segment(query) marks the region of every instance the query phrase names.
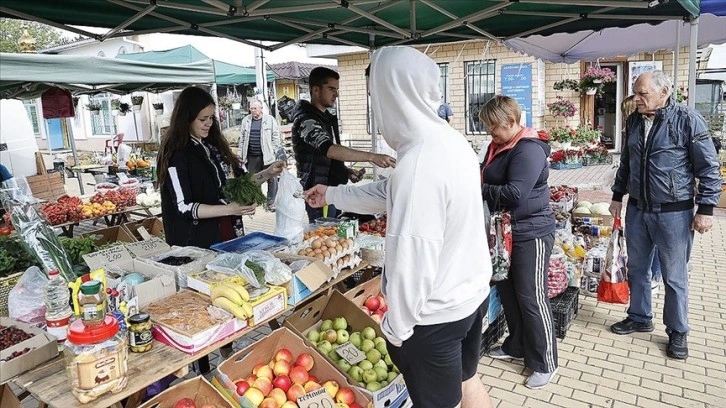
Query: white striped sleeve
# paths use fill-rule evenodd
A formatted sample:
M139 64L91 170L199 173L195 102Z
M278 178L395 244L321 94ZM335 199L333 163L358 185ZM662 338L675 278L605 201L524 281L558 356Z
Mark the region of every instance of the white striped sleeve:
M199 219L198 210L200 203L187 201L184 191L183 184L186 186L186 180L182 184L177 167L169 167L168 170L169 174L168 175L172 185L172 189L179 213L186 218Z

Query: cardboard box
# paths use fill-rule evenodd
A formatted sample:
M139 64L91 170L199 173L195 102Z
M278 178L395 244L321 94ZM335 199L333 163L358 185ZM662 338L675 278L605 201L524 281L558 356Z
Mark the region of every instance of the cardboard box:
M265 321L277 314L283 311L287 308L287 293L286 288L270 285L265 293L257 295L261 290L248 286L245 287L249 292L251 297L249 302L253 309L253 316L248 321L248 326L254 326L260 322Z
M178 289L188 288L187 276L205 271L207 263L213 260L217 254L211 250L194 247L180 247L174 246L170 248L166 245L165 250L158 242L164 243L159 238L154 238L140 242L138 246L127 246L133 255L135 255L137 260L169 271L175 274ZM168 265L154 260L166 257L166 252L169 255L177 255L190 256L193 260L186 264L178 266Z
M220 272L207 270L205 271L187 276L187 284L188 288L204 294L208 296L210 295L212 287L222 282L230 282L245 285L246 281L240 276L234 275L230 275Z
M359 308L363 306L368 297L380 295L381 291L382 277L380 275L362 283L347 292L343 295Z
M65 194L66 194L63 180L60 171L51 173L26 177L28 185L34 197L44 200L53 201Z
M594 225L598 225L611 227L613 226L614 218L610 215L593 215L589 214L585 215L578 215L572 215L572 222L575 227L585 224Z
M306 337L307 332L314 328L318 328L324 319L332 319L341 316L345 317L352 331L360 331L365 327L372 327L376 332L377 337L384 337L380 327L373 319L338 291L333 291L329 296L322 296L300 309L295 311L285 319L284 325L302 338L312 347L316 347ZM399 408L405 406L409 400L409 394L401 375L398 375L385 387L378 391L372 392L356 386L362 392L371 395L374 408ZM357 384L356 380L346 373L341 372L351 384ZM337 365L326 354L324 358L338 369Z
M120 268L125 271L139 273L150 279L142 283L134 286L134 292L138 303L138 307L142 308L154 301L173 294L177 291L174 274L167 270L148 264L144 263L132 258L129 248L134 249L141 244L148 246L148 242L130 244L130 246L117 246L82 256L91 270ZM107 273L106 282L108 287L115 287L120 283L120 279L113 279ZM168 250L168 245L162 242L158 242L159 247L165 246Z
M191 398L195 403L197 407L202 407L208 404L217 408L230 408L235 407L223 395L202 376L198 376L182 382L169 388L140 406L139 408L173 408L178 401L184 398Z
M142 241L150 239L153 237L164 239L164 232L163 223L158 217L151 217L142 220L125 223L124 226L131 235L138 241Z
M334 276L334 272L321 261L315 258L307 257L296 255L280 253L273 253L276 257L288 265L296 261L302 260L306 260L310 262L308 266L294 273L292 279L284 285L288 293L288 304L293 305L297 304L310 295Z
M7 408L20 408L22 407L20 402L13 392L9 385L5 384L0 387L0 407Z
M6 349L0 351L0 360L4 360L16 351L21 351L26 348L30 348L32 350L7 362L0 361L0 383L6 382L10 379L27 371L32 369L45 362L52 359L58 355L58 344L56 338L45 331L33 326L10 319L6 317L0 317L0 325L7 327L14 326L34 336L24 341ZM5 407L4 403L0 406Z
M337 381L341 387L350 387L355 396L356 403L364 407L372 407L370 398L355 387L327 360L321 357L317 350L309 346L300 338L288 329L283 327L274 331L269 335L238 352L222 363L215 369L212 383L235 407L254 408L253 404L246 398L237 394L234 382L241 378L246 378L251 374L254 367L260 363L266 363L273 359L277 351L282 348L288 349L293 354L293 362L300 354L309 353L315 360L310 373L316 376L321 384L329 380Z
M125 242L127 243L138 242L129 232L129 231L122 226L115 226L102 229L80 235L83 237L93 237L95 240L95 246L101 246L109 243L118 242Z

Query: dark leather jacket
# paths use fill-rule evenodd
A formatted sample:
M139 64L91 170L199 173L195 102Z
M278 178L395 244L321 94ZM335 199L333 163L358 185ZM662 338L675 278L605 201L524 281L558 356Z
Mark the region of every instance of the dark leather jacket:
M645 124L644 117L636 112L629 116L626 123L627 144L624 148L614 184L612 188L614 201L622 201L623 196L628 193L645 211L660 212L683 210L693 208L694 198L699 207L697 213L711 215L720 198L721 190L721 179L717 154L706 123L702 116L697 112L671 98L667 106L657 110L651 130L646 143L644 134ZM696 177L699 181L698 190L696 194Z

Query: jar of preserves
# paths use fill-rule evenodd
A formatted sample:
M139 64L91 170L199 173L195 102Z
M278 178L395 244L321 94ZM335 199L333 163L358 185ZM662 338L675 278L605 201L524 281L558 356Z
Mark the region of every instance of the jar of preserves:
M105 316L105 295L101 290L102 282L95 280L90 280L82 284L78 296L80 314L83 324L87 326L93 326L102 324Z
M70 325L66 341L64 345L64 356L66 364L66 372L70 382L71 391L81 403L85 404L108 392L116 393L124 389L127 383L127 370L128 348L125 334L120 332L118 322L112 315L105 315L100 324L92 326L86 326L82 320L76 320Z
M145 313L140 313L134 315L129 318L129 326L128 330L129 342L129 347L132 352L141 353L151 350L153 343L150 318L149 314Z

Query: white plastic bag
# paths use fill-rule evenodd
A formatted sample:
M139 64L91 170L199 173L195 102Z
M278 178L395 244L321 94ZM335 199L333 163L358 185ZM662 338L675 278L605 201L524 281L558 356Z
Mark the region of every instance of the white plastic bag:
M38 267L34 266L27 269L16 285L10 292L8 296L8 302L9 316L11 319L30 324L44 323L46 310L44 298L44 290L48 280L47 276Z
M244 264L249 260L248 254L230 253L221 253L213 260L206 264L207 269L217 272L233 275L239 275L248 283L256 288L260 288L262 286L251 269Z
M293 176L289 171L283 170L279 180L277 193L275 201L276 213L276 227L274 235L286 238L292 245L303 241L304 232L308 219L305 207L305 202L302 196L303 189L298 179Z
M265 282L274 285L281 285L291 280L292 278L292 273L291 268L273 255L266 251L248 251L246 254L251 261L262 267L265 273L264 276Z

